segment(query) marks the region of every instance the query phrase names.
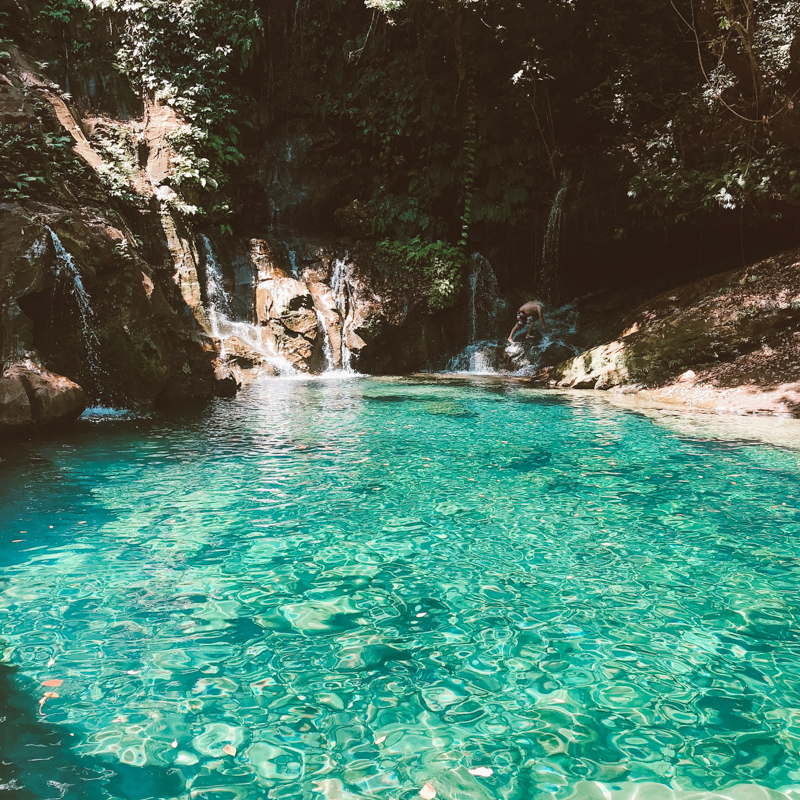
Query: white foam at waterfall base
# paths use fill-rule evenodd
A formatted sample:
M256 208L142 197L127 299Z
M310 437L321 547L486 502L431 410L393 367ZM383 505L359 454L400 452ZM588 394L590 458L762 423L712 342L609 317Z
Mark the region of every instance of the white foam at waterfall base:
M264 343L259 327L248 322L232 320L232 301L226 289L221 268L213 252L211 243L207 236L201 235L205 253L206 301L206 313L212 336L220 342L220 359L227 359L226 340L234 337L245 343L250 349L263 358L265 362L276 369L281 375L293 375L296 371L289 361L276 353Z
M98 354L100 344L93 327L94 312L91 307L91 299L83 284L82 278L76 267L73 256L65 249L59 237L51 228L47 226L56 254L56 282L57 292L60 285L73 300L79 316L81 331L81 341L85 351L86 361L92 375L96 378L103 372Z
M466 373L480 375L488 375L497 373L498 342L486 340L468 345L462 352L450 360L445 371L455 373Z

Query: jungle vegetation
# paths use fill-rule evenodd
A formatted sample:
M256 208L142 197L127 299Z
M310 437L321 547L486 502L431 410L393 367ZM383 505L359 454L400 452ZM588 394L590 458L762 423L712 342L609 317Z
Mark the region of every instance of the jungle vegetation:
M464 252L476 245L509 248L539 264L549 216L559 189L570 187L576 236L585 252L616 254L623 245L680 230L724 230L731 224L765 230L774 223L795 226L800 183L800 0L182 0L1 0L0 54L14 43L41 60L60 83L81 68L124 75L141 97L171 105L190 124L173 142L181 157L171 181L186 214L229 231L253 208L254 179L266 138L298 127L313 132L332 185L321 223L330 223L335 208L352 204L365 219L364 236L380 241L382 249L430 273L433 308L447 304L457 289ZM34 194L43 183L27 165L23 183L8 177L24 148L50 148L55 160L64 144L54 134L41 142L0 142L0 164L6 195ZM110 137L107 146L120 168L107 179L125 201L125 143Z

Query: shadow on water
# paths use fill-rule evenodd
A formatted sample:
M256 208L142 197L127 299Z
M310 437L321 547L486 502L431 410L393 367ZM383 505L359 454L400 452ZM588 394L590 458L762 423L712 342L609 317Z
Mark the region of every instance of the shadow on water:
M67 468L61 467L52 452L41 452L34 443L30 448L21 448L13 452L0 452L0 569L27 561L30 554L42 547L56 547L67 543L78 522L91 517L97 524L103 524L114 517L114 513L100 506L92 491L97 484L79 480Z
M183 789L183 780L178 770L162 767L139 768L118 763L112 765L91 758L77 756L72 748L78 740L67 731L38 717L29 695L18 691L14 678L16 670L0 663L0 793L11 800L58 800L62 798L80 798L84 800L100 800L110 795L128 800L143 800L176 795Z

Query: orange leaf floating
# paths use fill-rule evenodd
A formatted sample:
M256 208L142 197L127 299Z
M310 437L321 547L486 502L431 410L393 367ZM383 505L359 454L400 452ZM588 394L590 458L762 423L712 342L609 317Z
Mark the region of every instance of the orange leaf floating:
M419 795L425 800L433 800L436 796L436 791L433 786L429 783L425 783L423 787L420 790Z
M42 686L51 687L57 687L63 684L63 680L59 679L50 679L42 682Z
M230 756L236 756L236 750L235 746L229 744L225 744L222 749L224 753Z

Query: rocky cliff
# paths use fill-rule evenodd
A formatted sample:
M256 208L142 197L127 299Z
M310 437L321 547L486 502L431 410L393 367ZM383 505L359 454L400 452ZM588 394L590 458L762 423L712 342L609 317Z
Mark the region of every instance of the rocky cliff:
M235 230L200 223L173 188L173 176L181 164L170 142L185 123L171 107L144 100L139 117L113 118L93 110L92 97L68 95L16 48L0 75L0 129L25 161L14 175L3 175L5 185L17 182L0 205L0 355L3 370L31 363L45 375L63 376L81 386L89 400L121 406L147 406L235 393L243 370L253 368L272 374L342 370L401 372L419 369L444 350L457 350L468 338L465 307L430 315L419 276L379 255L372 245L354 245L346 233L366 224L358 209L343 208L338 216L342 238L300 236L270 215L248 214ZM276 209L312 194L313 203L325 187L295 189L291 173L274 188ZM273 157L283 164L284 153Z

